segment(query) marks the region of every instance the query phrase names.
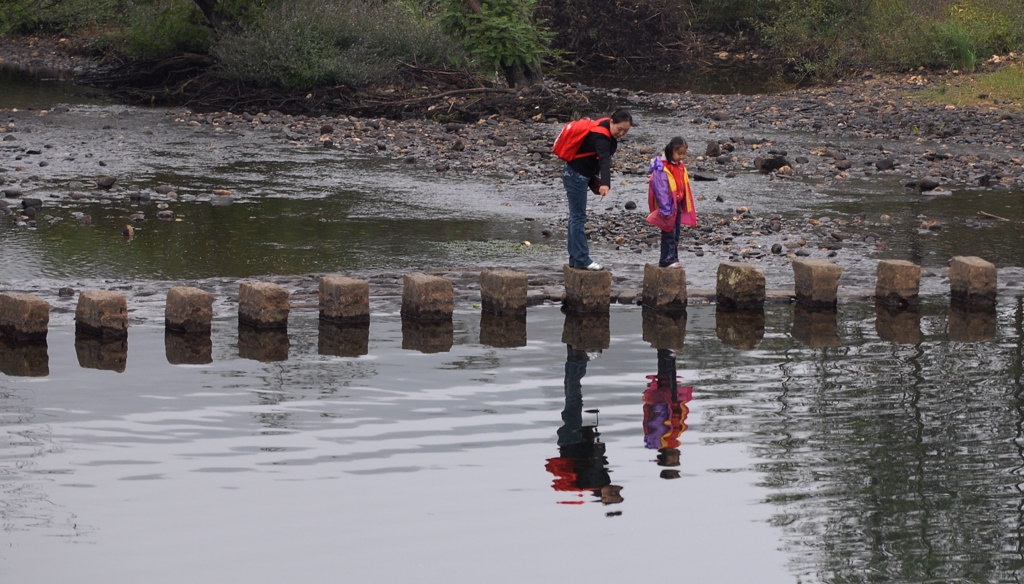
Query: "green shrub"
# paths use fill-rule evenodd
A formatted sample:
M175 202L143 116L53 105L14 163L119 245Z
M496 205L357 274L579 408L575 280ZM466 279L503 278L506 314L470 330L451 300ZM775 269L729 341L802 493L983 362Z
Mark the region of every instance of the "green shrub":
M9 32L24 33L39 31L68 32L98 27L107 23L119 21L130 7L131 2L123 0L0 0L0 35Z
M978 61L978 48L977 40L962 22L953 21L937 22L933 25L934 49L939 62L959 69L974 70Z
M955 2L950 9L950 22L960 26L974 48L978 58L987 54L1002 53L1020 49L1024 43L1024 7L1019 0L976 0L972 2Z
M807 2L781 4L771 18L760 22L758 32L772 52L789 60L795 70L811 77L826 79L840 76L851 69L878 68L889 70L906 70L918 67L952 67L971 70L988 54L1019 50L1024 42L1024 17L1019 0L811 0Z
M195 4L188 0L169 0L155 2L148 5L139 4L131 11L124 30L115 35L115 44L119 44L128 55L144 59L156 59L186 52L195 52L204 53L208 50L212 34Z
M225 77L259 85L303 89L332 84L362 86L394 74L402 62L416 63L441 61L453 52L453 44L431 22L420 17L401 3L393 1L355 0L342 3L323 0L300 0L268 8L260 18L236 31L224 33L211 50L219 62L221 74Z
M511 67L539 68L544 61L554 54L549 46L552 35L547 29L535 22L534 15L537 0L484 0L480 1L481 13L470 12L461 0L448 0L441 20L446 28L462 40L463 47L477 59L481 67L489 72L502 72Z
M865 18L870 0L810 0L805 2L780 5L771 22L761 23L759 33L773 52L787 59L796 73L815 78L829 79L839 77L854 63L862 60L865 52L863 38L867 25Z
M1005 0L979 0L973 3L959 2L930 2L926 10L915 0L880 3L867 38L874 39L867 64L891 69L904 70L916 67L952 67L972 71L987 54L1007 52L1019 48L1024 40L1024 18Z
M907 70L922 66L941 66L933 32L935 23L945 11L941 10L930 11L926 8L934 8L938 5L930 0L928 6L917 5L912 1L895 2L886 0L882 0L875 3L871 18L867 20L864 34L864 60L860 66L888 70Z
M689 8L693 14L693 27L701 30L731 32L740 32L757 28L761 25L772 20L772 16L779 8L780 0L691 0Z

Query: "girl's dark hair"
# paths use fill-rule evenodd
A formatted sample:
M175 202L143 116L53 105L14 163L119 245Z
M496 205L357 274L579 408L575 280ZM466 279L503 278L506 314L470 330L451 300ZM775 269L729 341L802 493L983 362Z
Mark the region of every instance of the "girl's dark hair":
M684 137L677 136L672 138L666 146L664 151L665 159L667 160L671 160L672 154L676 148L681 147L688 147L688 144Z
M633 119L629 109L621 108L614 111L611 116L611 123L617 123L628 122L633 126Z

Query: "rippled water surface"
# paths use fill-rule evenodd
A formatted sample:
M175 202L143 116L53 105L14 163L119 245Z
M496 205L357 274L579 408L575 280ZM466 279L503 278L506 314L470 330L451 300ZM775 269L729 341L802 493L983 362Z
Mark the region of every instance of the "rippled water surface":
M324 330L311 311L294 314L287 333L252 334L221 318L203 344L166 336L161 325L132 326L126 344L87 342L66 325L50 331L46 349L5 348L4 374L0 378L0 575L11 582L354 581L624 582L676 577L717 582L806 582L1017 582L1024 567L1024 516L1021 512L1022 310L1019 303L989 315L961 315L931 303L918 312L893 318L853 304L824 317L773 306L762 321L736 322L705 306L692 306L684 322L653 318L637 308L613 307L609 319L565 317L552 305L531 308L524 325L497 324L470 311L457 312L450 328L417 327L392 314L375 313L368 329Z

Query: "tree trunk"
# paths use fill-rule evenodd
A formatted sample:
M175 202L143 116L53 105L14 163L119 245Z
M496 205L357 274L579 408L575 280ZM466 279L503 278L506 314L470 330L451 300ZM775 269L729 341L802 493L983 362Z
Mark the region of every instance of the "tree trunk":
M504 76L509 87L516 88L526 87L543 82L543 74L540 67L529 67L519 64L504 67Z
M217 31L225 30L231 24L217 8L217 0L194 0L194 2L202 12L210 27Z

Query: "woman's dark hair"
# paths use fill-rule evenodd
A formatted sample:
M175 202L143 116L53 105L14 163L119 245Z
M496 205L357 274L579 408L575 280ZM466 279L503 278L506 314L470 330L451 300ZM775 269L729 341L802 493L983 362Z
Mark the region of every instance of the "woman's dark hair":
M684 137L677 136L672 138L666 146L664 151L665 159L667 160L671 160L672 154L676 148L681 147L688 147L688 144Z
M624 108L621 108L614 111L611 116L611 123L617 123L628 122L633 126L633 119L630 111Z

